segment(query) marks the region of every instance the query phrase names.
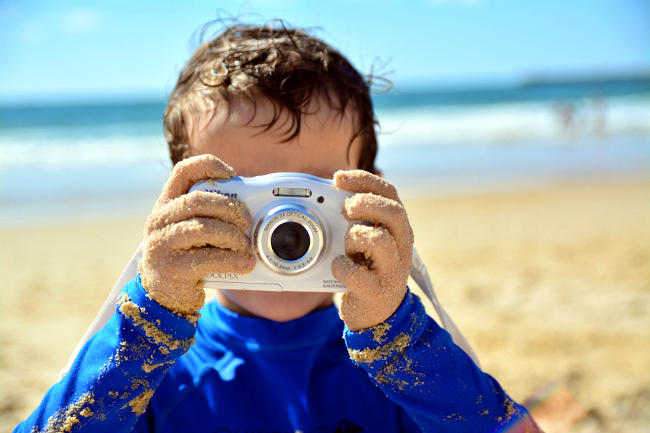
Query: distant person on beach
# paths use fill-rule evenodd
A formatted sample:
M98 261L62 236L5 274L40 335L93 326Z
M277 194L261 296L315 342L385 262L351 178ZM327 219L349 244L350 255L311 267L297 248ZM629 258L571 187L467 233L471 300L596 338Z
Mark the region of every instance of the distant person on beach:
M484 372L425 311L423 304L407 287L414 236L405 210L393 185L377 175L375 119L369 92L370 83L338 52L303 30L273 26L234 25L199 47L182 71L164 115L165 135L175 167L146 223L143 256L137 277L125 285L110 321L84 344L67 374L47 392L38 408L14 431L209 432L522 432L540 431L526 409L511 399L495 379ZM256 264L245 232L252 223L245 204L221 194L187 191L196 181L207 178L226 179L235 175L252 176L285 171L300 172L331 179L338 188L354 193L341 210L346 219L370 221L370 225L355 224L346 233L346 252L331 263L332 274L350 290L342 298L340 312L334 306L332 293L217 291L216 299L205 304L201 278L208 273L249 273Z
M591 97L590 102L592 125L592 130L595 135L601 137L606 135L607 106L607 102L603 93L599 91Z
M575 105L570 101L561 100L555 103L554 110L560 126L560 131L564 134L572 135L575 131L577 119L576 117L577 111Z

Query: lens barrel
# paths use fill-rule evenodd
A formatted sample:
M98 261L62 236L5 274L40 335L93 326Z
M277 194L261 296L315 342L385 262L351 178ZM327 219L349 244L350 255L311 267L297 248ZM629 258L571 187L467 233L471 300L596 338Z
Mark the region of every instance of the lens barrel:
M304 207L296 204L283 204L268 211L258 224L254 233L254 239L255 251L260 260L266 264L272 271L284 274L300 274L313 266L319 258L325 244L324 234L321 223L313 213Z

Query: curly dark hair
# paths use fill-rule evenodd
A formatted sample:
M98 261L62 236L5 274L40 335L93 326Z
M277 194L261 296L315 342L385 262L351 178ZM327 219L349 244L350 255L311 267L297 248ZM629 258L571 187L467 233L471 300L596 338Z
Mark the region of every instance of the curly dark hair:
M271 101L275 110L272 120L264 127L268 130L274 126L285 109L290 115L285 141L290 141L300 133L302 118L313 96L321 97L342 117L349 105L356 113L355 132L348 145L348 158L351 143L359 137L363 147L356 167L374 173L378 173L374 164L377 152L376 121L370 96L371 76L364 78L344 56L324 42L310 35L302 29L288 28L282 21L276 21L261 26L238 24L229 26L222 32L199 47L182 70L164 113L164 131L173 165L189 155L189 119L198 112L197 96L210 99L217 103L225 101L228 107L234 97L246 97L255 105L255 98L264 97Z

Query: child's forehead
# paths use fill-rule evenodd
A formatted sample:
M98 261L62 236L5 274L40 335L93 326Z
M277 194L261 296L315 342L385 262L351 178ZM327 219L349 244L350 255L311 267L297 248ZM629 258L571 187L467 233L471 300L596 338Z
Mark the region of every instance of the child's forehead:
M297 121L287 108L283 108L266 97L251 98L247 97L235 97L228 101L223 99L205 100L199 104L194 120L196 127L193 132L193 136L205 134L253 134L257 136L264 134L276 137L282 141L286 141L293 133ZM343 111L336 107L337 101L327 100L323 97L313 97L303 109L300 117L301 131L306 128L314 132L327 132L331 127L349 134L349 141L353 137L358 117L354 111L351 104Z
M342 113L331 107L325 100L311 100L301 117L300 133L289 141L295 126L294 121L288 110L279 110L269 99L257 99L255 103L242 99L227 106L225 102L217 102L212 106L204 105L202 112L198 113L198 122L190 137L190 147L193 154L212 153L234 167L238 174L248 176L281 171L295 171L308 173L329 178L336 170L355 168L359 158L360 148L359 140L352 141L355 131L355 119L351 109ZM277 118L275 124L268 128L275 115Z

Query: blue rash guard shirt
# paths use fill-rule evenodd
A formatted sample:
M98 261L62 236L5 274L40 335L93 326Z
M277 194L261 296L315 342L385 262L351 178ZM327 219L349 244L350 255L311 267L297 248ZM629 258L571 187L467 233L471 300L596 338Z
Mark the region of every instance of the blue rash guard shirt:
M38 408L14 432L65 431L101 432L286 433L425 432L538 432L538 428L526 410L508 397L494 379L480 370L465 353L454 344L449 334L427 316L419 299L409 291L399 308L386 322L360 332L346 330L334 306L282 323L239 315L224 308L215 301L205 305L199 322L173 314L147 296L138 277L125 286L115 313L108 323L85 344L68 373L48 391Z

